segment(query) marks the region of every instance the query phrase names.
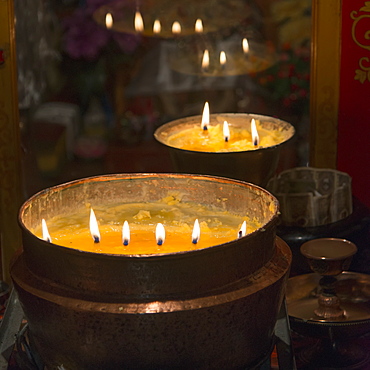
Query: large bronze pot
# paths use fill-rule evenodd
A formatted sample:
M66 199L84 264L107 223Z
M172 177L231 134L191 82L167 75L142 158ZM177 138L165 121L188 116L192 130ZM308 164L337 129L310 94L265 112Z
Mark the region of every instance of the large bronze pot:
M11 275L28 321L31 341L49 370L63 366L64 369L223 369L248 368L268 355L273 343L273 330L284 293L286 280L291 261L291 253L285 242L275 236L278 208L277 200L265 190L254 185L234 180L196 175L142 174L128 174L84 179L46 190L29 199L20 210L20 223L23 233L23 248L11 267ZM148 200L159 199L173 189L184 191L186 200L211 204L222 198L222 208L241 215L254 215L264 224L261 228L246 236L225 244L194 251L152 255L111 255L84 252L55 245L37 238L30 230L43 218L48 218L60 212L66 214L80 202L102 202Z

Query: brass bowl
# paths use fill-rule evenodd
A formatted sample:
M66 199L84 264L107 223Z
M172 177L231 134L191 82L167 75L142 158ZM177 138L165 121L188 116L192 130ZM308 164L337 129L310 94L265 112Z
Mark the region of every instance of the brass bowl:
M307 365L309 369L369 369L370 355L368 349L368 334L370 330L370 275L345 271L337 277L336 292L345 315L334 320L321 320L314 313L320 294L320 275L312 273L296 276L288 279L286 297L291 329L302 337L314 338L314 344L297 349L296 358L300 360L303 369Z
M260 121L261 126L268 130L279 130L284 133L285 139L277 145L250 150L229 152L206 152L187 150L171 146L167 142L169 135L180 130L200 125L201 121L201 116L193 116L172 121L161 126L155 131L154 136L158 142L167 147L174 166L175 170L181 173L204 174L231 178L249 182L264 187L275 173L279 161L281 150L286 143L294 136L295 130L293 126L287 122L271 117L253 114L222 114L210 114L210 123L227 121L237 127L243 127L253 118Z
M302 244L300 250L306 259L313 271L321 275L328 276L334 276L338 275L349 268L353 256L357 251L356 245L348 240L336 238L317 238L319 239L314 239Z

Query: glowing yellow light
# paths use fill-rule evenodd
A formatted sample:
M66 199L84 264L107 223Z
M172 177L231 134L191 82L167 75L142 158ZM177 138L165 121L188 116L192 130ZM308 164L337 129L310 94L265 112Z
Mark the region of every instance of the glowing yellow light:
M205 49L204 54L203 52L202 65L202 70L205 71L208 69L209 65L209 53L208 49Z
M226 55L227 54L223 51L221 51L220 54L220 64L223 68L225 65L227 60Z
M143 32L144 30L144 22L141 13L138 11L135 12L134 26L136 31L139 32Z
M42 219L42 239L48 242L51 242L51 238L47 227L45 219Z
M111 13L107 13L105 19L106 28L109 29L111 29L113 25L113 18Z
M201 19L197 19L195 25L195 32L200 33L204 32L203 31L203 23Z
M206 102L203 109L202 117L201 128L205 130L207 130L210 120L210 115L209 104L210 103Z
M159 20L157 19L156 19L153 25L153 33L158 34L161 32L161 24Z
M224 121L223 126L223 133L225 142L228 142L230 138L230 132L229 125L227 121Z
M181 26L179 22L178 21L174 21L176 22L173 22L172 29L172 33L175 34L180 34L181 32Z
M99 243L101 238L100 235L100 233L97 221L95 214L92 208L91 207L90 216L90 233L95 243Z
M247 39L245 38L243 38L242 43L243 52L246 54L249 52L249 44Z
M127 221L125 221L123 225L122 232L122 241L125 246L127 246L129 244L130 240L130 230L129 225Z
M252 140L255 147L257 147L259 144L259 137L258 132L256 126L255 119L252 119L251 122L251 128Z
M200 227L198 219L196 219L194 223L194 225L192 235L192 242L193 244L197 244L199 242L200 238Z
M156 227L156 237L157 243L159 246L163 244L165 240L165 229L163 225L164 224L158 223Z

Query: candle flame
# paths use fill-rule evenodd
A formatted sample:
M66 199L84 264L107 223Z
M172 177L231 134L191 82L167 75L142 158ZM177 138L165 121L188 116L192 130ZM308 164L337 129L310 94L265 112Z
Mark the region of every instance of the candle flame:
M91 207L90 214L90 233L95 243L99 243L101 238L100 239L100 234L98 225L96 217L94 212L92 208Z
M106 27L107 29L111 29L113 25L113 19L112 14L108 12L106 15L105 20Z
M161 32L161 24L159 20L157 19L156 19L153 25L153 33L158 34Z
M200 238L200 227L198 219L196 219L194 223L194 225L192 235L192 242L193 244L197 244L199 242Z
M256 147L258 147L259 143L259 137L258 132L256 126L255 119L252 119L251 122L251 130L253 145Z
M161 246L164 243L165 239L165 229L163 225L164 224L158 223L156 227L156 237L157 245Z
M228 142L229 141L230 135L229 125L227 121L224 121L223 126L223 130L224 138L225 142Z
M140 12L138 11L135 12L134 25L136 32L140 32L140 33L144 31L144 24L142 16Z
M124 246L127 246L129 244L130 240L130 230L129 225L127 221L124 221L123 227L122 230L122 241Z
M179 22L178 21L174 21L173 25L172 26L172 33L175 34L180 34L181 32L181 26Z
M249 44L247 39L245 38L243 38L242 43L243 52L246 54L249 52Z
M246 226L246 221L244 221L241 226L240 230L238 232L238 238L242 237L246 235L247 225Z
M203 130L207 130L210 120L210 115L209 104L210 103L206 102L203 109L202 118L201 126Z
M209 65L209 53L208 49L205 49L204 54L203 52L202 65L202 70L205 71L208 69Z
M201 19L197 19L195 25L195 32L198 33L202 33L203 31L203 23Z
M42 219L42 239L48 242L51 242L51 238L47 227L45 219Z
M220 63L221 67L224 67L226 63L226 53L223 51L221 51L220 54Z

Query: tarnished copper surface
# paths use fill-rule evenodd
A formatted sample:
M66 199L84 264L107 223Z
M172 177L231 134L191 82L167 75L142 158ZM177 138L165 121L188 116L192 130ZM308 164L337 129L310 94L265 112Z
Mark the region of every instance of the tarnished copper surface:
M341 319L333 321L317 319L314 314L314 310L318 307L319 285L320 275L314 273L297 276L289 279L287 286L287 296L288 312L291 321L292 329L304 335L319 337L330 337L338 339L363 335L369 332L370 328L370 275L346 271L337 276L336 293L340 301L340 305L345 311L345 316Z
M243 122L247 119L253 118L258 119L263 127L267 129L275 129L280 128L282 132L286 133L286 140L277 145L269 147L252 150L236 152L203 152L180 149L167 145L166 141L169 133L176 131L180 127L187 128L191 127L196 123L201 123L201 116L196 116L179 119L165 124L159 127L154 134L156 140L167 147L176 170L181 173L206 174L217 176L223 176L253 183L262 186L266 186L269 180L275 173L279 160L280 153L283 146L294 136L295 132L294 127L287 122L274 118L266 116L253 114L210 114L211 123L215 116L221 117L230 122L234 119ZM236 124L237 128L240 123Z
M37 194L29 199L22 207L20 213L20 221L23 233L23 246L28 269L41 278L49 279L59 289L72 288L76 297L98 295L100 300L115 299L116 295L151 297L182 295L199 290L206 291L221 290L229 284L241 279L257 270L270 260L274 252L274 244L276 225L278 214L278 204L275 198L265 190L254 185L228 179L200 175L164 174L128 174L126 175L110 175L80 180L52 188ZM242 216L249 215L257 218L264 227L240 239L221 245L185 253L174 253L163 255L120 255L96 254L63 247L41 240L28 230L39 225L42 218L49 219L58 214L67 214L79 204L109 204L113 202L156 201L168 195L168 191L181 191L183 201L198 202L206 205L219 203L220 207Z
M17 259L12 268L12 276L28 321L33 344L49 368L52 369L63 364L65 369L171 369L175 368L190 369L244 369L267 355L271 347L273 331L277 315L284 293L285 283L291 260L291 253L284 241L277 239L274 257L261 269L239 281L235 281L222 291L217 293L203 292L201 287L193 294L182 297L154 300L131 298L131 302L127 302L127 297L118 297L113 301L102 302L97 295L96 301L69 297L66 290L64 296L56 294L49 282L36 277L26 268L24 253ZM203 262L206 269L207 261Z
M319 286L320 275L314 273L298 276L288 279L287 292L287 306L292 330L301 336L314 338L314 342L299 351L296 355L303 368L318 369L368 369L370 359L367 340L370 327L370 275L346 271L337 276L336 291L340 306L344 311L344 316L332 319L320 319L313 313L319 304L318 299L321 294L321 290Z
M12 265L12 278L28 321L32 342L49 369L62 365L66 369L171 369L175 368L194 369L240 369L261 361L271 350L274 327L285 289L285 284L291 261L291 252L285 242L275 236L278 206L275 198L265 190L254 185L234 180L197 175L165 174L132 174L104 176L77 181L44 191L27 201L20 211L20 219L24 240L23 250ZM249 212L262 221L263 227L248 235L232 242L195 251L157 255L141 255L122 256L82 252L44 242L27 230L44 217L51 217L57 212L67 212L75 207L81 197L87 201L109 202L128 198L132 201L157 199L175 189L182 189L186 200L207 204L220 200L225 209L244 215Z
M343 271L348 270L353 256L357 252L357 248L355 244L347 240L338 238L318 238L305 242L300 248L301 252L307 260L311 269L315 272L325 276L333 276L338 275Z
M0 160L1 164L0 169L1 182L0 183L0 218L1 268L2 280L10 283L9 267L12 256L21 244L21 233L16 220L19 207L22 202L24 194L23 184L22 161L22 152L20 142L20 134L19 129L20 125L19 114L18 91L18 74L16 62L17 58L15 40L15 18L13 1L0 1Z

